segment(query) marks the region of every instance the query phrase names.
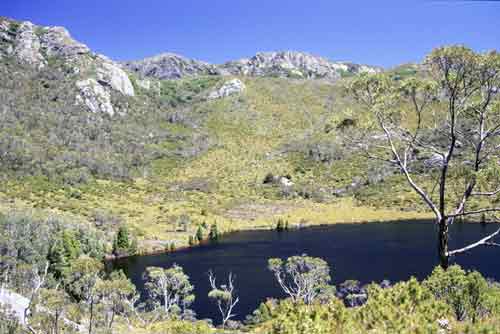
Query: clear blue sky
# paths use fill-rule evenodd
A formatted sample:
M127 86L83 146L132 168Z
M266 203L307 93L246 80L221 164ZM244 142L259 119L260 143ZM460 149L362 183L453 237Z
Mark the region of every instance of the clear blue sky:
M250 56L259 51L284 50L299 50L333 59L385 66L391 66L405 62L418 61L435 46L456 43L465 44L479 51L494 49L500 50L500 2L492 1L356 1L236 0L146 0L138 1L116 0L0 0L0 15L22 20L28 20L41 25L64 25L75 38L83 42L96 51L118 60L137 59L167 51L215 63Z

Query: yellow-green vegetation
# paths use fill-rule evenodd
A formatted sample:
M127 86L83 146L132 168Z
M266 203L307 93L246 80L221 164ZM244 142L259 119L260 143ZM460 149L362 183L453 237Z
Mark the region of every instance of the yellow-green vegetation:
M275 227L277 219L287 220L289 226L422 218L431 218L430 212L397 168L366 157L357 140L364 139L364 144L377 144L383 134L374 121L374 115L348 93L349 83L364 82L355 78L344 78L335 83L298 79L241 77L246 88L242 93L220 99L207 99L207 95L229 78L205 77L156 82L157 90L137 87L136 97L114 97L118 110L124 110L122 117L100 118L96 115L82 126L82 111L62 102L25 98L36 91L52 93L45 71L30 78L14 98L16 105L27 105L10 119L11 126L0 129L0 134L8 145L9 154L2 172L0 192L7 200L3 208L29 207L54 214L69 215L96 225L99 229L115 233L121 224L126 224L139 243L140 251L157 251L194 244L195 234L208 236L208 226L216 224L220 233L238 230ZM414 180L432 196L436 196L435 170L425 164L433 156L415 153ZM458 164L450 169L446 200L456 200L472 175ZM444 103L433 101L429 107L434 116L425 118L422 123L424 129L440 146L439 129L446 115ZM399 101L387 111L405 128L413 129L418 119L411 113L410 102ZM411 71L401 68L380 76L392 83L411 81L412 76L427 77L419 66L411 66ZM482 189L499 182L498 167L492 159L491 167L477 177ZM44 104L59 108L69 108L76 117L65 118L50 111L36 114ZM26 77L16 77L10 69L13 65L8 63L1 69L19 83ZM489 198L479 197L468 202L471 207L479 207ZM43 126L36 127L30 120L43 116ZM65 132L65 126L79 135L74 138ZM53 127L58 140L50 141ZM78 133L79 127L88 132ZM498 202L498 196L491 199Z
M58 213L70 214L84 220L93 221L97 212L104 212L126 223L138 238L141 250L161 250L173 242L177 246L187 245L189 237L194 234L200 224L217 224L221 232L272 227L280 216L292 225L302 225L421 218L428 217L415 204L415 196L407 191L400 178L393 177L395 186L400 186L400 191L392 194L389 206L369 198L378 197L372 193L360 200L351 194L341 198L332 197L332 190L345 187L364 174L368 163L359 156L349 154L350 147L343 147L338 137L343 133L339 126L346 119L361 119L341 94L341 84L333 85L328 83L270 78L242 78L247 88L243 95L214 101L196 101L189 106L190 117L203 120L202 126L214 144L206 152L192 158L160 158L152 161L150 169L124 181L99 177L74 185L61 184L48 177L38 175L7 179L0 190L6 198L21 200L25 205ZM280 186L264 185L263 180L268 173L291 176L292 182L303 195L291 198L282 195ZM327 146L327 162L309 157L311 148ZM176 223L182 215L187 215L190 221L186 230L180 230ZM165 126L180 135L190 129L174 124ZM174 92L173 88L168 90L170 95Z
M413 278L390 287L382 287L373 283L365 288L369 299L358 307L346 307L342 301L334 297L321 302L317 300L307 304L290 298L283 300L269 300L261 305L253 314L250 321L241 330L214 328L203 321L185 321L173 319L168 321L160 321L150 325L142 325L135 320L127 329L133 328L134 333L143 333L147 334L166 333L180 334L189 333L236 333L245 332L257 334L326 334L337 333L341 334L362 333L394 334L435 333L479 333L492 334L497 333L500 323L500 289L497 283L488 282L477 272L466 272L458 266L452 266L446 271L437 267L428 278L421 282ZM118 323L116 329L126 330L123 324Z
M160 321L150 325L143 325L137 324L131 331L130 327L124 324L117 326L116 332L120 333L123 332L130 332L136 334L161 334L165 333L178 334L190 334L194 333L198 334L223 333L219 330L217 330L203 321L192 322L179 320L169 320L165 321Z

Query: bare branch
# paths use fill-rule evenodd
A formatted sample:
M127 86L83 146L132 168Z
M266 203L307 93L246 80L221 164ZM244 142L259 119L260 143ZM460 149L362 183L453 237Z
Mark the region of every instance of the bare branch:
M406 161L402 161L399 154L396 149L390 131L389 131L381 118L382 117L378 117L379 123L384 132L389 145L392 152L395 157L400 168L404 174L408 182L411 186L422 198L427 205L431 208L438 219L440 219L442 216L440 212L437 207L427 193L415 183L410 174L407 167Z
M491 192L473 192L472 195L479 196L492 196L496 195L500 193L500 188L496 190Z
M462 216L476 215L478 214L490 212L500 212L500 208L484 208L482 209L472 211L462 212L461 212L453 214L447 215L448 218L452 218Z
M500 247L500 243L492 242L487 242L483 245L489 246L493 246Z
M453 256L457 254L463 253L477 247L482 245L491 246L500 246L500 244L495 243L489 241L492 239L499 234L500 234L500 227L498 230L474 243L471 244L462 248L455 250L447 252L447 256Z

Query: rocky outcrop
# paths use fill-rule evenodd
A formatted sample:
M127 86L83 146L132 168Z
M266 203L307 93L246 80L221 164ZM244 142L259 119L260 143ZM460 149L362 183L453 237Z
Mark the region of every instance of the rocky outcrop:
M61 27L50 27L46 28L41 28L41 37L42 47L45 53L49 57L57 57L70 58L91 53L90 49L85 45L73 39L65 28Z
M82 104L86 106L90 112L95 113L104 113L113 116L115 112L113 106L111 102L111 97L109 92L100 84L94 79L90 78L85 80L79 81L75 84L79 90L79 94L76 98L76 104Z
M123 66L129 70L137 74L141 77L149 77L159 79L177 79L185 77L204 75L211 75L220 74L219 69L214 65L191 59L186 58L182 56L171 53L165 53L152 57L137 61L124 62Z
M139 61L133 61L122 63L126 68L142 77L149 77L159 79L177 79L185 77L204 75L231 75L288 77L308 79L319 79L335 80L345 75L350 75L365 72L378 72L379 68L345 62L333 62L321 57L311 55L303 52L289 51L279 52L261 52L250 58L231 61L221 65L214 65L190 59L171 53L166 53Z
M24 22L19 25L16 31L13 50L13 54L19 59L23 62L29 64L38 68L42 68L46 65L46 61L43 56L41 52L41 44L39 36L35 32L36 26L29 22ZM11 33L14 30L10 30Z
M208 99L217 99L226 97L231 95L238 94L244 91L246 88L243 82L242 82L238 79L233 79L223 83L223 85L218 89L212 92L208 95Z
M61 27L39 27L28 21L20 23L3 19L0 23L0 36L3 41L2 50L5 54L13 55L22 62L37 68L42 68L47 64L47 60L52 57L71 58L79 55L90 54L89 48L83 44L72 39L68 31Z
M22 325L26 325L27 321L26 316L26 311L30 306L30 300L22 295L12 291L3 288L3 285L0 289L0 306L1 306L9 310L14 318ZM74 322L63 317L61 320L67 325L71 327L81 333L86 333L87 329L83 326ZM42 307L37 307L38 312L50 313L50 311Z
M40 69L46 66L50 60L57 59L71 69L70 73L79 74L84 78L88 76L96 80L107 89L113 89L125 95L134 96L134 88L127 74L118 64L103 56L95 54L85 45L73 39L64 27L45 27L37 26L29 22L18 22L6 19L0 19L0 54L14 56L20 62Z
M355 74L363 72L375 72L379 70L373 67L343 62L333 62L321 57L311 55L303 52L289 51L283 51L281 52L268 52L258 53L251 58L226 63L221 66L223 72L235 75L262 76L292 77L299 78L303 78L336 80L345 75Z
M134 96L134 89L132 84L128 76L124 70L110 60L102 56L99 56L100 63L96 70L97 80L102 84L120 92L125 95Z

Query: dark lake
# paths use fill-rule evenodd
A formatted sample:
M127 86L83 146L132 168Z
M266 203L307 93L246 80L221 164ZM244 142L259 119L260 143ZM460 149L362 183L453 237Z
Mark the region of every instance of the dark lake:
M268 258L275 257L285 258L290 256L304 254L323 258L330 264L333 283L337 284L349 279L355 279L363 283L378 282L388 278L392 282L408 279L411 275L423 280L438 263L437 254L436 226L432 222L418 221L401 222L350 224L341 224L324 227L314 227L281 232L271 231L258 231L238 232L226 235L217 244L210 244L176 252L157 255L138 256L115 261L114 268L123 269L141 292L144 285L142 275L146 267L153 266L168 267L175 263L183 267L195 288L196 300L192 307L200 318L211 318L218 322L219 316L215 305L209 301L207 295L209 288L207 273L210 269L216 274L220 283L227 278L227 273L232 272L235 276L235 283L240 301L236 308L238 319L243 319L268 297L279 297L283 296L271 273L266 268ZM480 247L467 254L462 255L453 259L465 268L478 270L485 276L500 280L500 249L492 247ZM500 225L488 224L456 223L451 228L451 248L460 247L485 235L494 231Z

